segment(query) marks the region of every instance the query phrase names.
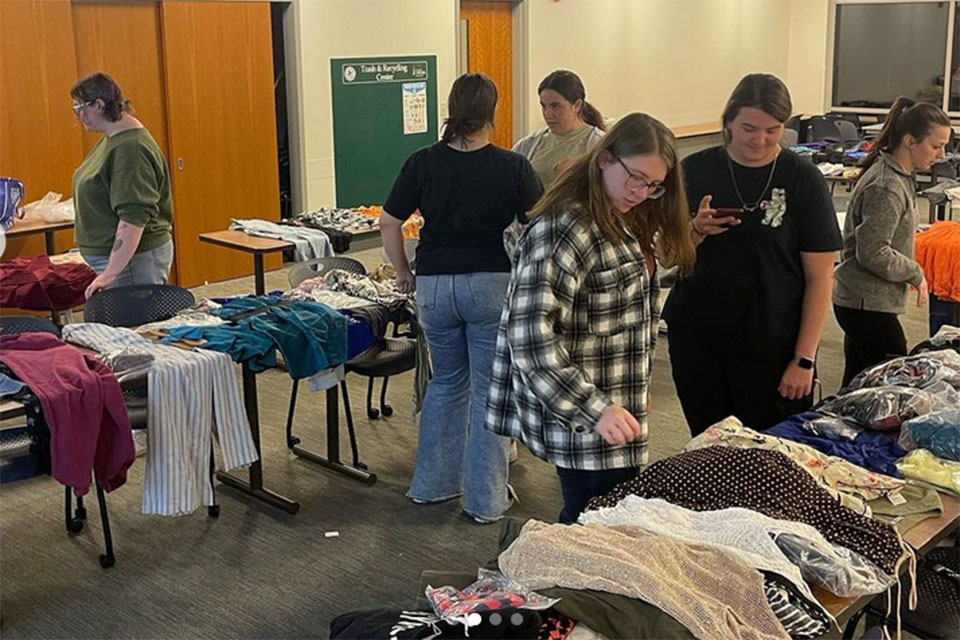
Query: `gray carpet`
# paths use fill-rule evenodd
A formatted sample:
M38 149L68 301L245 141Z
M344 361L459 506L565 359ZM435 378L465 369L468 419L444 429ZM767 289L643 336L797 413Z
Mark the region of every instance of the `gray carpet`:
M458 500L435 506L416 506L403 496L412 472L417 433L406 408L411 374L391 380L389 397L397 412L390 418L369 422L364 413L365 379L351 378L350 387L362 458L380 478L374 487L366 487L293 457L284 447L283 428L291 382L283 373L272 371L258 376L266 485L301 502L300 514L290 516L220 485L221 517L212 521L203 510L182 518L149 517L139 514L144 465L142 458L133 466L128 484L108 496L117 557L117 566L103 571L96 561L103 545L95 499L88 500L87 528L74 537L63 531L63 488L46 476L3 486L0 504L0 611L4 638L327 638L330 620L340 613L361 608L411 606L416 599L419 574L423 569L471 570L495 554L498 526L480 526L462 516ZM688 435L672 384L665 340L658 351L653 384L653 415L650 422L652 457L659 458L678 452ZM522 500L509 515L554 520L561 505L554 469L521 449L520 459L510 477ZM308 447L323 448L324 397L301 389L296 430ZM820 376L828 393L836 389L842 372L842 335L831 316L825 330L820 357ZM197 289L198 296L252 291L252 277ZM924 313L913 308L903 319L911 345L926 336ZM268 288L286 288L285 271L268 274ZM379 249L356 254L367 265L379 264ZM339 531L339 537L325 538L329 531Z

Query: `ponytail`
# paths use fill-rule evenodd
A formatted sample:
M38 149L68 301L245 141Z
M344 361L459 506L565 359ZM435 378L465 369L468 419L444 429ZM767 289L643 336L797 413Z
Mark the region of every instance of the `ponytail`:
M493 123L498 99L497 87L489 77L480 73L465 74L456 79L451 89L448 100L449 117L445 118L442 139L447 144L457 138L464 139Z
M933 126L950 126L950 121L947 115L938 107L930 103L916 101L901 95L893 104L888 114L883 127L871 151L861 162L861 166L865 169L869 168L877 159L881 152L890 153L898 148L906 134L918 140L922 139L928 135Z
M580 112L580 118L587 124L597 128L603 131L606 131L606 127L601 113L595 106L585 100L583 100Z

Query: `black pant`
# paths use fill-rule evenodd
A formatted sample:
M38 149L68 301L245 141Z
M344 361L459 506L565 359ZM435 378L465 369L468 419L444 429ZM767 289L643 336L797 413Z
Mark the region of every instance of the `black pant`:
M559 517L559 522L565 524L575 523L591 498L607 495L620 483L636 478L639 473L639 469L634 467L600 471L587 471L561 468L557 467L564 502L564 506Z
M846 387L856 375L865 369L893 357L907 355L906 339L901 325L896 314L856 309L834 305L834 314L844 333L844 346L845 364L842 385Z
M790 400L782 397L778 390L783 373L793 356L785 355L765 360L739 357L728 350L721 351L695 333L678 326L670 325L668 334L669 352L673 378L679 399L692 436L698 435L717 422L729 416L736 416L748 427L757 430L767 429L795 414L805 411L812 406L813 393L799 400Z

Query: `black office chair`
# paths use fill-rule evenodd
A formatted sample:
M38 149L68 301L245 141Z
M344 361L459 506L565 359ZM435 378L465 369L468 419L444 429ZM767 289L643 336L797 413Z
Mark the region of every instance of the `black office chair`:
M368 377L367 400L367 414L369 419L378 419L380 415L391 416L394 410L385 402L389 377L412 370L416 367L416 340L400 336L394 321L394 337L378 337L372 346L344 364L345 372ZM296 287L306 279L321 276L335 269L341 269L354 273L366 275L366 271L362 264L350 258L337 257L333 258L322 258L299 264L292 268L288 275L291 287ZM354 425L346 381L340 383L354 466L366 470L366 465L360 462ZM287 421L287 444L290 449L301 442L292 433L298 382L294 379ZM380 396L380 410L372 408L374 378L383 378ZM411 331L416 334L415 322L411 321Z
M841 142L846 146L855 146L861 139L859 132L855 125L851 122L845 119L837 119L833 122L840 132L841 138Z
M805 138L807 142L828 142L839 143L842 139L841 133L834 119L821 116L813 116L804 123L804 129L807 133Z
M137 285L133 286L112 288L100 291L87 301L84 311L84 321L95 322L115 327L135 327L145 324L170 319L179 312L194 305L195 299L192 293L185 289L171 285Z
M130 328L153 322L168 320L181 311L194 305L196 301L194 295L186 289L172 285L136 285L102 290L87 301L84 311L84 321L104 324L109 326ZM124 388L124 398L131 424L134 428L145 429L147 424L147 390L144 378L139 384ZM211 447L210 464L210 475L215 504L208 506L208 515L215 518L219 516L219 506L216 502L214 453Z
M25 333L48 333L60 338L61 334L60 328L50 320L44 318L25 316L5 316L0 318L0 335L9 335ZM105 494L95 477L95 486L103 531L105 551L99 558L100 563L103 568L109 568L115 564L111 532ZM71 534L76 534L82 531L87 514L82 497L77 495L76 502L76 511L73 510L72 499L73 491L68 485L65 489L65 507L64 514L66 531Z

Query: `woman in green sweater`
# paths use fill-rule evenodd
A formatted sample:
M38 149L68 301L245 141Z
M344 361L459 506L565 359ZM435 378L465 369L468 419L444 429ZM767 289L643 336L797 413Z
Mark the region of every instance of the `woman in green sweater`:
M110 75L98 72L79 80L70 91L76 116L87 131L104 134L77 169L73 178L73 194L76 212L75 239L84 260L99 274L86 291L86 298L107 287L165 283L173 260L172 223L173 211L168 167L162 152L156 142L140 121L132 115L130 102L124 99L121 89Z

